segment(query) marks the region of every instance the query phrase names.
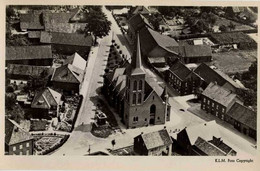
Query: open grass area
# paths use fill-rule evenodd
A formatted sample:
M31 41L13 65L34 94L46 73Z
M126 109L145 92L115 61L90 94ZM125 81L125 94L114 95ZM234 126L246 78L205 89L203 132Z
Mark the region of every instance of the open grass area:
M257 51L255 50L248 50L246 51L231 51L227 52L213 53L213 60L211 63L211 64L216 66L219 69L225 73L230 74L232 74L238 72L240 73L241 72L247 71L253 61L256 61L257 57Z

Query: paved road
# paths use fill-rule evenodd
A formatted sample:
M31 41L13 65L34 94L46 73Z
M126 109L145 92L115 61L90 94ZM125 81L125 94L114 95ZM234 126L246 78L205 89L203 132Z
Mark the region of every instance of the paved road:
M115 148L119 148L124 146L131 145L134 137L142 132L149 132L161 129L165 126L163 125L159 125L133 129L127 129L122 126L121 128L124 134L117 132L105 139L94 137L91 133L87 131L87 125L93 120L96 98L99 87L101 87L103 79L99 76L103 74L105 66L109 47L112 37L112 31L110 35L100 40L100 47L93 48L93 54L91 54L83 85L84 88L82 92L84 99L76 124L75 129L72 133L69 139L61 148L56 151L53 155L86 155L90 146L91 152L100 151L105 151L109 148L112 148L111 142L112 138L116 140ZM168 130L182 129L186 127L206 122L190 112L182 112L178 109L187 109L188 106L184 98L176 97L172 97L168 100L172 107L171 112L171 121L165 124ZM220 131L224 140L231 144L231 146L241 154L255 154L256 150L252 148L251 143L228 130L220 126ZM115 35L119 35L122 33L110 12L103 8L103 10L107 15L108 19L113 23L111 27ZM121 36L120 39L121 49L124 49L122 53L130 55L131 53L127 47L122 47L127 44ZM162 79L152 72L145 66L145 70L155 77L156 82L165 83ZM120 119L117 116L118 122ZM123 125L120 122L119 125Z

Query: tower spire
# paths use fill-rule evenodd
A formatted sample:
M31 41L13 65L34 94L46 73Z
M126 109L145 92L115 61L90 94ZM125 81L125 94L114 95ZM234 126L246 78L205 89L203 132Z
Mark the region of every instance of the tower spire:
M137 35L136 48L133 55L132 62L131 60L132 69L138 69L138 68L142 69L141 53L140 46L139 31L137 31Z

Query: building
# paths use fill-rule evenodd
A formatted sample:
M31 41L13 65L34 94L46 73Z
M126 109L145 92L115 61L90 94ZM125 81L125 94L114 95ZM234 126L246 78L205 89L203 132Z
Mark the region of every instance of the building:
M197 74L184 65L183 63L178 60L170 67L170 68L166 73L166 80L170 86L174 89L181 95L195 94L198 88L201 86L202 82L202 78Z
M200 124L186 128L180 131L177 135L177 141L178 145L181 149L182 150L184 155L213 156L232 156L236 155L236 151L235 151L229 146L226 143L225 144L221 138L220 131L219 133L218 127L215 121L211 121L209 122Z
M19 80L27 82L29 80L40 77L48 79L48 77L52 75L53 71L53 68L44 66L36 66L28 65L12 64L8 64L7 68L6 73L7 78L11 80Z
M6 118L5 121L5 153L9 155L33 155L34 151L34 140L32 136L18 125L16 122Z
M234 80L224 73L217 69L213 69L209 66L204 63L202 63L193 71L197 74L203 79L203 83L204 82L202 87L205 89L211 82L217 83L219 85L225 88L234 92L235 92L239 89L243 89L244 87L241 86L237 83Z
M153 125L164 124L165 122L170 120L170 109L171 107L168 102L168 96L166 88L163 90L153 78L144 71L141 60L141 53L139 37L138 35L137 42L137 47L132 57L131 64L126 63L119 68L115 68L113 72L107 73L104 78L104 86L103 88L105 95L112 104L117 108L124 123L126 124L127 128L132 128L141 127L149 125Z
M146 26L152 29L153 29L153 27L145 17L141 14L137 14L133 16L128 20L128 24L129 26L127 32L127 34L130 39L130 44L134 44L134 43L136 40L136 32L140 30L141 29Z
M226 33L212 33L209 38L212 42L218 46L222 46L223 47L227 46L228 47L232 47L230 46L236 47L242 50L251 49L256 49L257 47L257 42L252 39L251 37L246 34L242 32L228 32Z
M226 114L225 120L232 125L239 131L246 135L255 139L256 141L257 130L256 132L257 120L257 113L247 107L246 107L239 103L234 103L234 104Z
M210 46L206 45L186 45L184 46L168 47L174 51L177 51L180 57L179 59L184 63L186 64L189 63L194 63L211 62L212 60L212 51Z
M56 28L60 28L65 27L61 24L66 24L70 23L71 28L72 27L78 27L82 21L83 23L85 18L85 17L83 13L77 7L70 12L66 13L64 12L54 13L48 10L41 11L35 11L25 14L20 14L20 27L22 31L49 31L53 31L58 29Z
M53 61L52 51L51 50L51 46L47 45L41 46L43 45L39 46L14 46L6 47L6 65L9 64L20 64L27 65L46 66L51 66Z
M85 36L85 34L75 33L70 33L52 32L41 32L40 42L43 43L52 45L52 50L53 50L58 53L60 53L66 55L71 55L75 53L76 52L81 55L84 59L87 59L87 56L93 43L93 36Z
M168 36L164 35L161 34L155 31L148 27L143 27L140 31L140 36L141 50L142 54L145 59L155 57L179 57L178 51L171 50L170 47L175 47L179 46L177 42L172 38Z
M158 68L162 68L166 66L166 62L165 57L148 57L148 62L153 65L153 66Z
M134 138L134 151L137 155L154 156L171 156L172 140L167 130L166 129L162 129L164 130L161 130L144 134L142 133Z
M224 88L220 86L215 83L210 83L206 89L202 92L201 97L201 109L206 111L206 112L211 114L215 116L220 118L220 119L224 120L227 112L232 106L235 102L242 104L242 102L236 94L231 91Z
M78 53L74 53L73 55L66 57L68 58L64 61L63 65L70 64L82 70L85 70L87 65L87 63L85 59L81 57Z
M39 92L37 92L31 104L31 108L36 110L40 116L38 117L43 118L47 117L49 119L51 119L53 117L57 117L58 111L61 104L61 97L62 95L58 92L48 87L47 88Z
M51 80L52 83L54 88L64 92L64 93L71 94L79 93L80 92L81 84L83 80L84 76L84 70L81 69L71 64L67 64L55 69L53 74Z

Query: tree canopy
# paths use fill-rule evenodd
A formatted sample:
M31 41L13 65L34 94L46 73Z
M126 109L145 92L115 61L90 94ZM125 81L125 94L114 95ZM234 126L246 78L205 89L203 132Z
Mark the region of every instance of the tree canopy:
M95 38L95 44L97 38L101 38L108 35L109 32L111 28L111 22L109 21L108 20L105 14L101 11L97 10L98 11L91 9L94 7L90 8L89 12L87 16L86 21L87 23L84 31L86 35L93 34Z

